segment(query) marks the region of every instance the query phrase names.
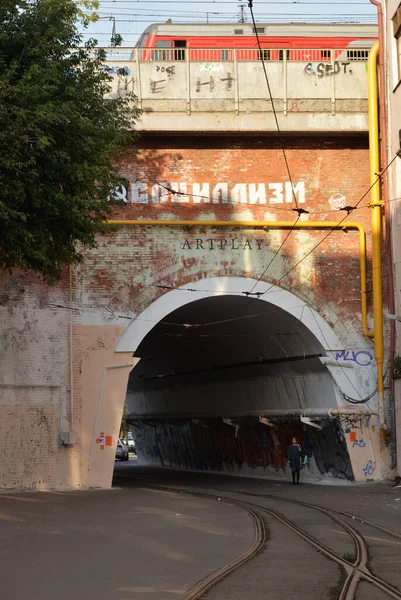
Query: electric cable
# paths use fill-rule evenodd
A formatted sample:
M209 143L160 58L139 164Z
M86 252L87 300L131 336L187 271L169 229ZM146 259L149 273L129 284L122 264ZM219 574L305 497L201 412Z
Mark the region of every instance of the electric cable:
M359 397L359 400L352 398L346 394L339 388L341 394L344 399L348 402L354 404L365 404L377 393L377 388L372 392L365 398L362 397L359 391L355 386L336 357L334 359L344 375L348 381ZM308 307L310 312L315 321L315 322L326 345L329 346L328 342L322 329L314 313L308 305Z

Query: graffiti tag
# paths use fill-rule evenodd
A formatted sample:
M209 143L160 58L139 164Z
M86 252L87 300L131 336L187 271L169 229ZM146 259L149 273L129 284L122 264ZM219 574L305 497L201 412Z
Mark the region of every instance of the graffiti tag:
M372 355L369 351L363 350L357 351L345 351L337 352L335 356L335 361L340 359L346 361L350 361L354 362L360 366L368 366L372 363L373 359Z
M201 86L209 85L210 87L210 91L214 90L215 86L215 82L213 77L211 76L210 75L209 81L202 82L200 78L197 79L196 88L196 92L200 92L201 88Z
M328 202L333 210L338 210L344 208L346 204L346 197L340 193L335 193L329 198Z
M155 80L149 79L150 91L153 94L161 92L164 88L166 86L162 85L166 81L166 79L159 80Z
M227 74L227 77L223 78L220 78L220 81L225 82L226 82L226 89L227 91L231 89L234 79L229 71Z
M99 70L106 71L108 74L113 75L119 75L126 76L130 75L131 72L128 66L121 67L119 66L114 66L112 67L108 65L102 65Z
M200 71L203 72L223 72L224 68L222 63L207 62L205 63L201 63L200 66Z
M166 73L166 74L171 76L175 74L175 66L173 65L171 66L166 67L164 66L157 66L156 69L157 72Z
M362 429L362 417L358 415L348 415L344 414L340 415L340 419L346 433L351 433L352 438L350 438L350 441L356 441L356 433L351 431L354 429Z
M320 78L338 75L340 73L344 73L352 74L352 70L347 68L350 64L350 62L340 62L336 61L333 63L327 63L321 62L316 65L310 61L305 67L304 72L308 75L315 75Z
M366 442L362 439L359 439L354 441L352 447L353 447L357 446L362 448L366 446Z
M369 460L366 465L363 469L363 472L365 476L373 474L374 470L375 472L376 467L375 463L371 460Z

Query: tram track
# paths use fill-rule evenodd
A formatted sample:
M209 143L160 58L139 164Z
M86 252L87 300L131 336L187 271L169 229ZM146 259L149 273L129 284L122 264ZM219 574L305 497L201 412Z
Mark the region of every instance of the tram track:
M260 494L249 492L235 492L245 496L258 497L263 499L276 501L295 504L322 511L329 510L333 513L344 516L348 518L359 522L397 539L401 539L401 533L387 528L365 518L349 512L314 503L310 503L298 500L267 494Z
M255 533L253 542L246 552L225 566L213 572L194 586L178 599L181 600L197 600L203 597L209 590L242 566L249 562L259 554L266 542L266 517L270 517L300 537L307 543L324 556L338 565L346 575L338 600L355 600L357 596L358 585L362 580L373 586L394 600L401 600L401 594L400 590L369 571L368 558L368 545L362 534L344 519L355 520L395 538L401 539L401 534L350 512L335 508L308 502L266 494L260 494L238 491L222 492L216 489L213 493L190 490L182 487L151 484L147 483L145 487L170 492L179 492L191 496L216 500L237 506L247 512L253 520ZM227 493L237 496L244 496L263 499L267 501L292 504L320 512L338 525L349 535L353 542L355 550L355 561L351 562L314 537L304 529L277 510L252 502L227 495Z
M211 573L199 582L178 599L180 600L196 600L202 597L210 589L233 572L248 562L261 551L264 546L266 539L266 528L264 520L259 514L260 513L245 505L242 507L250 516L253 521L254 529L254 539L252 545L240 556L221 568ZM237 504L235 501L230 504Z
M189 491L184 488L175 488L160 486L155 486L170 491L179 491L186 494L199 497L213 499L233 504L247 511L255 521L257 513L268 515L296 534L322 554L339 565L346 572L346 578L339 596L338 600L355 600L359 582L363 580L369 583L387 595L395 600L401 600L401 592L396 588L379 577L371 573L368 567L368 547L363 535L338 515L343 513L349 518L356 517L351 513L303 501L289 500L293 503L316 510L326 515L344 529L353 540L355 548L355 561L351 563L277 511L258 504L240 500L232 497L199 492ZM206 592L233 572L256 556L264 545L265 541L259 543L257 551L255 548L256 537L254 542L245 554L228 565L219 569L200 582L178 600L197 600L203 597ZM398 537L398 533L363 519L357 518L362 522L383 530ZM271 496L262 496L268 500L282 501L287 499ZM239 495L243 492L234 492Z

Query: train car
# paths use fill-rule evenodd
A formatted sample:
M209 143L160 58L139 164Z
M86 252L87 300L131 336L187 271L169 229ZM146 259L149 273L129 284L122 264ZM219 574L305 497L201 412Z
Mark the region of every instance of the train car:
M170 20L163 24L152 24L143 33L137 44L141 51L142 60L164 61L191 60L223 61L228 60L294 60L327 61L340 57L349 60L366 60L370 48L378 37L377 25L355 24L287 23L257 23L256 32L252 24L246 23L223 24L185 23L174 23ZM258 47L255 32L259 34L261 51Z

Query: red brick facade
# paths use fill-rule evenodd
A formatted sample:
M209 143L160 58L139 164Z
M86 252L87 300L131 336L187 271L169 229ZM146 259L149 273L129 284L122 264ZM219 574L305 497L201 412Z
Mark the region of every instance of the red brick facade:
M120 227L99 239L98 248L88 252L83 263L72 269L72 308L69 301L68 276L55 288L45 287L36 276L3 275L1 308L5 324L2 330L2 346L5 350L1 411L2 422L7 429L11 409L13 421L21 423L21 432L14 434L29 465L31 445L22 438L27 426L32 428L38 417L31 418L27 408L30 403L46 416L32 440L39 435L50 456L38 466L36 475L28 478L27 487L55 485L86 485L85 462L80 459L78 445L73 451L58 445L59 432L51 425L57 422L65 429L70 421L69 332L73 320L73 378L77 443L83 439L82 411L83 365L97 349L104 354L98 372L114 363L111 341L137 315L168 290L196 280L217 276L260 277L273 257L273 261L263 277L264 281L275 282L311 305L332 327L349 348L361 348L359 245L357 232L333 232L315 249L328 231L292 231L285 242L288 231L225 227L128 227ZM297 212L279 138L218 138L204 135L185 139L176 137L142 138L140 150L126 157L120 167L127 189L119 189L120 205L113 208L113 219L251 220L296 222ZM338 208L355 205L369 188L368 140L359 138L321 140L305 137L285 140L286 155L299 207L310 212L301 216L299 221L338 222L347 214ZM362 223L367 233L368 259L370 255L370 211L367 196L346 220ZM0 475L0 487L24 487L22 472L16 477L11 464L3 465ZM94 435L91 424L86 433L89 448ZM25 412L33 425L25 423ZM104 348L111 355L105 359ZM38 359L32 367L32 356Z

